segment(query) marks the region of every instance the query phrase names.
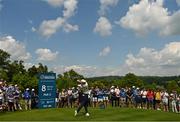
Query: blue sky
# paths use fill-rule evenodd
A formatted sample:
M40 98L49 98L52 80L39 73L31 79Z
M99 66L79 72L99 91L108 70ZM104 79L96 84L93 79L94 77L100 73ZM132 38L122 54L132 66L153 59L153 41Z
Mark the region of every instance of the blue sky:
M180 0L0 0L0 48L10 53L13 60L20 59L24 60L27 68L40 62L47 65L52 70L58 74L68 70L73 69L82 74L89 77L93 76L112 75L123 75L129 72L132 72L138 75L180 75L180 27L179 23L180 19Z

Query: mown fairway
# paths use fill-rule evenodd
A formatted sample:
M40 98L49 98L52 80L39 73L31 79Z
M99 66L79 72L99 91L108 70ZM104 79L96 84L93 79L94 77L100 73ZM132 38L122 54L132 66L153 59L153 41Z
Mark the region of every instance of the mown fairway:
M0 121L67 121L99 121L97 120L102 121L129 121L133 120L138 121L171 121L180 121L180 114L163 112L162 111L146 110L137 109L119 108L113 108L101 109L95 108L97 109L90 108L90 115L89 117L85 117L82 111L78 116L74 117L74 109L62 108L64 109L60 108L58 109L52 109L34 110L28 111L14 112L0 113Z

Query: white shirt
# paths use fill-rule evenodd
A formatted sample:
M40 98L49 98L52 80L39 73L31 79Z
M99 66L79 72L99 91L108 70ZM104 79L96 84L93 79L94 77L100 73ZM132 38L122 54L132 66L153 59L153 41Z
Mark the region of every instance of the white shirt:
M84 94L89 94L88 83L86 81L85 83L81 85L81 88Z
M146 98L147 94L147 91L141 91L142 98Z
M68 95L72 95L72 90L68 90Z

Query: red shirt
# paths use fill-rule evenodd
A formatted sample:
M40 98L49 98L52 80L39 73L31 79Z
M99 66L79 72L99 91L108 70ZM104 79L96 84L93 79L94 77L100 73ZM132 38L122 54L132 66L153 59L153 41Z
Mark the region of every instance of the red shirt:
M147 94L147 98L149 99L153 99L154 98L154 94L153 91L148 91Z

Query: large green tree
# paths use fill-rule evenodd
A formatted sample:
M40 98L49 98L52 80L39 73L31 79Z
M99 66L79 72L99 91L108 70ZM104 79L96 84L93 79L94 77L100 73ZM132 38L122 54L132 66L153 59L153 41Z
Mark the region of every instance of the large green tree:
M59 89L73 87L77 85L77 80L80 79L85 78L83 76L76 72L72 69L72 70L65 72L61 75L61 74L58 75L57 82L57 86Z
M6 80L8 80L8 75L7 75L9 63L10 63L10 54L5 51L4 52L1 48L0 51L0 78L2 78Z
M16 74L12 76L14 77L12 79L14 84L18 84L21 90L24 90L26 88L33 88L37 89L38 87L38 78L35 76L29 76L29 74L28 73L22 74L18 73L20 74Z
M168 91L173 91L174 90L180 92L179 89L180 91L180 87L179 87L177 82L175 80L171 80L173 81L169 81L167 84L167 87Z
M12 82L13 75L18 74L22 74L26 73L26 72L25 68L23 64L24 63L21 59L20 61L16 60L14 61L10 63L9 62L8 68L8 72L7 73L9 82Z
M125 75L126 76L122 78L121 81L120 81L123 86L128 86L129 87L134 86L141 87L145 84L143 82L139 77L132 73L129 73Z
M5 51L4 52L1 48L0 51L0 70L5 69L6 69L10 61L10 54Z
M48 67L47 66L42 64L43 63L39 63L38 66L33 65L33 66L28 69L28 74L31 76L37 76L41 73L47 73L48 71Z

